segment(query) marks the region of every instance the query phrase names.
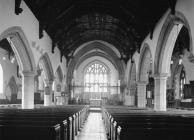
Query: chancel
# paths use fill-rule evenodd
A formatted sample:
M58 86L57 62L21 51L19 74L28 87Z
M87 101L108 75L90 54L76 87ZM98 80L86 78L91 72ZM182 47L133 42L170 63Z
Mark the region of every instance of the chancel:
M177 140L192 139L194 132L194 41L194 0L132 0L36 0L0 0L0 124L0 140L11 140L15 139L24 140L135 140Z

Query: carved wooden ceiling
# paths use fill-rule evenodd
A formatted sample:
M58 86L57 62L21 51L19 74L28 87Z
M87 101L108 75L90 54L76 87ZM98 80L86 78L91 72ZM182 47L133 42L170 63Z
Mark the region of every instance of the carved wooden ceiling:
M40 39L43 35L43 30L45 30L53 40L53 52L56 45L60 50L62 55L60 56L70 57L76 49L83 43L94 40L101 40L106 41L114 45L118 49L121 54L122 59L126 62L135 51L140 49L141 43L148 33L151 33L150 37L152 38L152 32L157 22L168 8L170 8L173 15L174 11L174 6L177 0L24 0L38 19L40 23ZM21 0L17 0L16 7Z

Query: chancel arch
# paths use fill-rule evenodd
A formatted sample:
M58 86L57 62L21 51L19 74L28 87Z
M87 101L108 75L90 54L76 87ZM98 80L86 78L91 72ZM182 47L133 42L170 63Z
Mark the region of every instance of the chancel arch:
M111 48L106 46L103 42L99 42L100 41L96 42L92 42L83 47L78 51L76 53L73 58L69 63L68 65L67 76L68 74L67 80L67 84L69 88L70 86L68 85L71 85L73 77L74 70L79 66L79 64L85 60L93 56L100 56L105 58L109 60L114 66L118 70L119 74L119 79L121 79L122 81L124 74L124 68L125 68L123 63L122 62L119 58L117 54Z
M19 66L20 72L22 76L22 108L28 109L33 108L34 108L34 101L31 99L34 99L34 82L35 68L35 64L34 57L31 50L30 45L21 27L17 26L13 26L15 27L11 27L4 31L0 36L0 40L6 39L9 42L12 49L15 55Z
M96 56L91 56L86 59L80 64L76 68L74 71L74 78L72 82L73 88L71 93L72 93L74 97L78 97L84 101L84 102L88 102L91 99L99 99L105 101L105 102L110 99L114 97L115 98L117 98L113 96L118 96L119 92L119 87L118 83L119 79L119 74L116 68L115 67L106 57L95 55ZM92 78L92 79L88 81L88 77ZM90 70L93 68L93 71ZM104 74L104 78L103 80L103 76ZM96 77L96 81L94 80ZM97 88L96 89L96 90L93 89Z

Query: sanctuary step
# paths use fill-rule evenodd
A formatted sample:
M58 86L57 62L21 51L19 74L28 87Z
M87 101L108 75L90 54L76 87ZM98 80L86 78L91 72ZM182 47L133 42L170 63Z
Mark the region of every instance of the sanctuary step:
M101 112L101 108L99 107L90 107L90 110L88 111L93 112Z

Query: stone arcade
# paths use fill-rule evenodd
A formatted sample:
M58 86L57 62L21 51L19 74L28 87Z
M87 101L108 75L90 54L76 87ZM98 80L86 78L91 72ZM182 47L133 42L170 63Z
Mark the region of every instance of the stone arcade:
M158 1L152 0L148 1L104 0L93 0L89 1L85 0L59 0L55 1L47 0L0 0L0 120L0 139L12 139L7 134L16 127L20 130L26 129L26 137L36 136L37 134L28 132L28 130L37 128L42 134L42 138L53 137L57 139L90 139L88 129L82 127L86 121L85 126L89 127L92 131L92 135L96 135L98 128L94 129L90 126L99 126L103 131L102 135L96 139L109 139L113 140L122 139L126 137L131 137L135 139L143 139L127 133L129 128L136 135L136 131L129 125L133 125L145 138L154 139L159 130L155 126L163 128L161 133L168 134L173 133L169 137L165 135L162 139L182 138L186 135L173 135L179 132L183 132L183 129L172 130L176 125L190 130L187 134L189 137L193 130L188 129L194 127L188 122L192 122L194 119L184 122L183 114L193 116L194 100L194 51L193 47L194 33L194 0L168 0ZM146 116L150 121L151 127L156 134L147 131L148 125L141 125L146 123ZM137 121L142 116L137 113L145 113L143 118L140 124L134 124L133 121ZM18 116L13 120L8 119L15 112ZM173 116L175 114L180 117L174 116L175 121L170 121L169 114ZM154 122L155 116L158 123L162 122L162 127ZM163 120L161 116L156 117L157 113L165 116ZM31 113L32 122L27 122ZM22 122L26 127L17 126ZM40 113L44 117L41 121ZM48 133L53 135L44 137ZM41 129L40 124L46 129ZM53 115L57 117L53 121ZM14 132L12 136L18 136ZM99 121L93 122L94 118ZM173 126L168 129L167 125ZM64 117L62 113L67 113ZM100 119L102 114L103 121ZM24 120L19 119L22 116ZM136 115L136 118L131 116Z

